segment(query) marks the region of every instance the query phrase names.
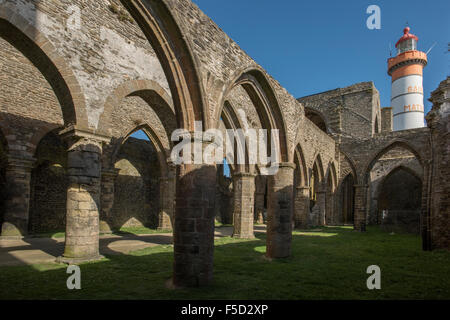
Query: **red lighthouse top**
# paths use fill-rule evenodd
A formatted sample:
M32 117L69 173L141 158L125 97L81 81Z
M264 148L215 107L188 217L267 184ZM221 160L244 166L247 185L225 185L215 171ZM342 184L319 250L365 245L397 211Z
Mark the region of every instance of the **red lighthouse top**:
M413 40L418 41L418 37L414 35L409 33L410 29L411 28L407 27L403 29L404 34L397 42L395 46L396 47L402 42L409 39L415 39Z

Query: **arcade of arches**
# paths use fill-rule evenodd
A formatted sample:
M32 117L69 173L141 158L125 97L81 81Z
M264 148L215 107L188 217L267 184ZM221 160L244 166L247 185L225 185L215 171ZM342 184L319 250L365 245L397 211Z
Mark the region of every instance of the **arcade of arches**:
M449 78L432 95L433 108L427 117L429 127L399 132L390 131L391 113L380 110L378 92L372 83L362 83L296 100L242 50L189 0L165 0L101 1L104 5L73 0L84 16L79 26L69 25L65 6L54 1L20 2L6 0L0 3L0 216L2 240L41 233L66 230L65 247L59 262L74 263L99 259L99 235L126 226L143 226L173 231L174 247L173 283L177 286L197 286L209 284L213 276L214 223L233 224L235 237L253 238L253 223L267 223L267 256L272 259L290 256L292 229L328 225L353 225L356 231L365 231L366 224L379 224L388 229L420 233L426 250L450 247L449 220L448 115L441 106L449 101ZM279 132L279 168L276 174L266 176L261 165L207 164L175 165L171 160L172 132L179 127L193 132L196 121L202 121L203 129L265 129ZM130 19L119 19L106 2L122 7Z

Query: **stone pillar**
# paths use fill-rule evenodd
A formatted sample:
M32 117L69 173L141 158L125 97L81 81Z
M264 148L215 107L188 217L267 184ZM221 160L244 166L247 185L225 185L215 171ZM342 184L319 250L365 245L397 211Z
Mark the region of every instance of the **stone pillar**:
M254 203L255 181L255 175L250 173L235 173L233 176L234 198L234 202L233 237L239 238L252 239L254 238L253 226L254 222Z
M21 238L27 235L28 231L29 216L31 181L31 173L35 160L34 158L21 157L17 156L9 156L7 166L5 172L6 188L7 186L6 194L4 220L1 229L1 237L6 239L11 238Z
M115 181L118 175L118 169L111 169L109 170L102 170L101 179L101 201L100 224L99 226L101 234L108 234L112 233L111 227L112 219L111 215L114 203L115 187Z
M80 262L97 260L101 258L99 251L99 213L101 182L101 163L100 159L102 150L102 142L108 142L108 139L86 131L70 128L61 132L62 137L67 141L68 147L68 171L69 183L67 199L66 228L65 247L63 256L57 259L59 262L68 263L80 263Z
M299 186L301 187L296 187L295 194L294 217L294 222L295 228L308 228L309 212L309 192L310 188L306 186Z
M176 287L194 287L206 285L212 282L213 276L214 225L214 211L216 179L216 169L215 165L200 164L183 164L178 169L178 177L176 187L176 204L174 224L174 264L173 285ZM203 148L207 145L203 143Z
M319 190L316 193L316 195L317 205L319 209L318 224L320 226L324 226L326 223L325 219L326 215L326 192L323 186L320 186Z
M354 188L355 196L354 194L355 201L354 210L354 230L362 232L366 231L366 198L368 185L355 185Z
M173 223L174 211L175 207L174 205L176 193L176 174L174 169L169 171L168 176L160 178L160 207L158 229L161 230L173 230Z
M280 163L278 171L275 175L268 177L268 210L267 233L267 249L266 256L269 258L282 258L289 257L291 253L292 227L292 221L294 198L293 191L295 163Z

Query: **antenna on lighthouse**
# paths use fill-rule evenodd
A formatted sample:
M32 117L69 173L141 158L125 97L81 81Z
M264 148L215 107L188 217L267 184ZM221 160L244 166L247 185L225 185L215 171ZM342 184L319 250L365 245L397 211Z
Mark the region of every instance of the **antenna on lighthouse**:
M437 43L438 42L435 42L426 53L428 56L429 53L434 47Z

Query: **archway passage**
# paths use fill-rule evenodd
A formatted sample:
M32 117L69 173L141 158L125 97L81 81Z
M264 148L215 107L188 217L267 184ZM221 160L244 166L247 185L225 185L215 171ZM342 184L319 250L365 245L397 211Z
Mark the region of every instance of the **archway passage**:
M58 135L56 131L52 131L45 136L40 142L37 148L35 156L37 160L31 175L31 193L30 212L29 231L31 234L52 232L60 232L65 230L66 220L67 196L67 191L69 184L67 173L67 146Z
M341 217L343 225L353 225L354 221L354 200L355 202L354 193L354 180L352 174L348 174L344 179L341 186L341 197L340 201L341 211Z
M378 208L382 214L382 222L383 227L390 229L416 233L420 233L420 219L422 195L422 182L412 171L404 167L398 167L389 173L382 183L378 199Z
M217 175L216 206L216 221L223 225L233 224L233 197L232 172L230 166L224 158L223 164L217 165Z
M322 162L319 155L314 163L310 177L310 206L309 225L314 226L325 225L325 215L326 197L324 188L323 184L324 176Z
M114 163L114 167L117 171L117 175L114 186L114 204L112 210L110 225L114 229L119 229L123 227L142 227L157 228L158 224L160 189L159 182L161 175L159 162L156 150L143 130L139 130L132 134L121 146Z

